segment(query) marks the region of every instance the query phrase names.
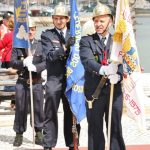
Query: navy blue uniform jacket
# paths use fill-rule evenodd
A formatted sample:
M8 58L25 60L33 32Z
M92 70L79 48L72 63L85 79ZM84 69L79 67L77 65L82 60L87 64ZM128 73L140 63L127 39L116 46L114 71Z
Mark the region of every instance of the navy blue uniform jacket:
M55 29L46 30L46 31L42 33L41 37L43 49L45 53L46 57L46 62L48 78L49 81L49 77L53 76L57 77L56 78L61 76L63 77L66 73L66 61L69 54L69 50L65 51L64 52L64 48L62 44L60 36L57 30L54 28ZM70 37L68 29L66 35L65 40L68 41L66 40Z
M102 65L101 62L103 58L103 54L102 50L103 50L101 41L97 33L95 33L95 34L87 36L81 38L80 45L80 57L85 70L85 83L84 87L85 95L87 98L87 99L91 99L91 95L93 94L97 87L102 77L103 76L99 74L99 71ZM110 49L112 41L111 35L109 35L109 36L106 47L107 53L108 55L107 59L109 59L110 53ZM102 89L101 94L104 92L104 93L108 93L109 91L110 86L109 79L107 79L106 83ZM117 72L121 77L121 81L122 79L123 68L121 64L118 66L118 70ZM115 85L115 91L120 92L121 92L121 82L120 82Z
M20 48L15 48L12 50L11 63L11 67L18 70L17 71L17 72L19 76L25 79L29 79L29 73L27 67L24 67L23 65L23 61L28 55L28 49ZM34 51L33 58L33 64L36 66L37 72L32 72L32 78L41 78L41 73L46 67L46 62L45 64L46 57L44 52L43 54L42 44L41 46L41 41L35 40L34 40L32 47L31 45L32 50L30 51Z

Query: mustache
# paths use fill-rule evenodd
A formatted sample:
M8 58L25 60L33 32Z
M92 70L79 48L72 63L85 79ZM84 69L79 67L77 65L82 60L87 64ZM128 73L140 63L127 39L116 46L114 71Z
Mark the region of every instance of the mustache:
M94 27L97 29L98 29L101 27L99 26Z

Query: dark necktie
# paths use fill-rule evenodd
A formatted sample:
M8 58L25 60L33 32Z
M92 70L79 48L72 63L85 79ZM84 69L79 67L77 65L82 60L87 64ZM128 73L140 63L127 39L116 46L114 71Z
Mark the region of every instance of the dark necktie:
M64 44L66 43L65 39L64 34L61 30L60 33L61 42Z
M101 41L103 49L105 49L106 45L105 44L106 37L102 37Z
M104 37L101 39L101 43L103 48L102 52L103 50L103 60L100 62L104 65L107 65L107 54L106 47L105 43L106 37Z
M38 45L34 44L34 42L30 42L31 52L33 56L37 48L37 46Z

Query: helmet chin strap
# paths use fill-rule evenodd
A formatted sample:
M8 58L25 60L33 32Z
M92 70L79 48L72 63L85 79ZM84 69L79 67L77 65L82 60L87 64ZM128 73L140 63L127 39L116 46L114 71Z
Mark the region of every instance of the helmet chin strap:
M110 22L110 18L109 21L106 27L102 33L100 34L102 35L106 32L108 31L108 27Z

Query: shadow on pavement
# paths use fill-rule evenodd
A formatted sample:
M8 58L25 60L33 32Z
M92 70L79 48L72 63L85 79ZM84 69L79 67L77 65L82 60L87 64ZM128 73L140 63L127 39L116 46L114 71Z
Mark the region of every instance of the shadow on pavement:
M150 145L127 145L126 148L126 150L150 150ZM53 150L69 150L66 148L53 148ZM21 148L20 150L44 150L42 149L31 149L33 148L29 149L31 148L27 149L23 149ZM86 147L83 147L79 148L79 150L87 150L87 148ZM18 150L20 149L12 149L14 150Z
M0 135L0 141L2 142L6 142L4 143L8 142L9 144L13 144L13 143L15 136L12 136ZM27 143L32 144L32 141L28 140L27 138L23 137L23 142Z

